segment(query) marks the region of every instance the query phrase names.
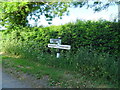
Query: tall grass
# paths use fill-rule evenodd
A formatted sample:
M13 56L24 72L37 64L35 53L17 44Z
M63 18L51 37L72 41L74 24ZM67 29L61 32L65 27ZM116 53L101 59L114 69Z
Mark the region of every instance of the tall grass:
M85 74L91 77L93 77L97 79L101 78L107 80L105 81L109 81L112 84L118 84L117 79L118 81L118 71L117 64L118 66L118 61L115 57L110 55L107 53L98 53L93 50L89 48L90 49L83 47L79 48L76 53L70 52L72 51L67 51L65 52L61 51L61 56L60 58L56 58L56 54L55 51L48 53L49 52L44 52L40 51L40 47L37 45L40 43L36 43L33 41L29 42L25 42L14 40L10 41L9 39L2 42L3 47L2 50L7 53L15 55L18 55L29 60L33 60L39 63L44 64L57 68L61 68L73 71L80 73Z

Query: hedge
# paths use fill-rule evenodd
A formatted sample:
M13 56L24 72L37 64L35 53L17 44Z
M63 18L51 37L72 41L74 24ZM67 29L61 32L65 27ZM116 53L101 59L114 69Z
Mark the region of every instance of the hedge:
M23 41L29 43L32 41L37 42L40 49L40 50L45 51L49 51L49 49L47 46L47 45L49 42L50 38L56 38L61 37L62 39L62 44L66 44L71 45L72 49L70 50L75 52L78 48L85 46L83 47L91 47L95 50L99 52L108 52L114 54L118 54L119 52L118 48L120 44L119 43L119 39L120 35L119 34L119 29L118 24L117 22L101 21L103 20L97 21L82 21L78 20L74 23L70 23L63 25L58 26L42 27L31 27L33 28L26 27L16 26L13 28L9 29L5 31L4 30L3 37L4 39L8 39L12 40L16 39L19 41ZM6 36L7 34L7 38Z

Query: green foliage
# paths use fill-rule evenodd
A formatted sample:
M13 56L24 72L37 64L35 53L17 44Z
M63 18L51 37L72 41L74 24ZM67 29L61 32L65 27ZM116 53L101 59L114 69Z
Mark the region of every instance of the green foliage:
M61 16L63 16L66 12L66 15L69 15L68 7L80 7L80 8L84 6L85 5L89 8L93 8L94 11L99 11L103 10L107 8L111 5L120 3L118 2L112 1L104 3L100 1L101 2L96 1L92 3L88 1L86 2L87 1L76 2L72 0L70 0L66 2L64 2L64 0L61 1L63 2L53 1L51 2L47 1L41 2L43 1L39 2L27 2L23 1L19 2L0 2L0 7L1 5L0 12L0 20L1 25L10 26L20 25L27 26L28 24L27 16L30 15L31 17L30 19L32 19L36 21L37 22L41 15L44 15L46 17L46 21L52 21L53 18L56 17L56 16L61 18ZM32 17L34 15L37 18ZM52 22L48 22L49 24Z
M16 74L16 72L19 72L20 77L22 77L21 74L21 72L29 74L36 77L36 79L40 79L47 76L47 77L49 81L49 83L47 85L58 87L67 88L69 87L74 88L101 88L99 87L104 88L102 87L107 88L115 88L118 86L113 84L108 83L111 81L106 82L104 81L103 83L103 80L99 81L98 79L92 80L94 79L89 77L91 76L87 76L88 74L86 75L81 72L80 73L78 72L73 72L71 69L71 72L69 68L69 70L65 70L65 68L61 69L62 68L56 68L46 65L43 64L44 61L43 60L40 64L40 61L37 62L29 60L30 59L25 59L18 57L8 55L7 57L7 55L3 55L2 57L3 61L3 63L2 63L4 68L6 68L7 72L10 72L11 73L11 70L9 69L15 69L12 72L12 73ZM45 56L41 55L45 58L47 63L47 59L49 63L48 57L51 58L49 57L54 58L49 55L43 55ZM64 63L61 60L63 59L58 59L62 62L59 63ZM57 65L59 64L58 62ZM68 54L67 56L69 56ZM91 77L93 77L92 75Z
M117 69L118 63L118 58L117 60L115 56L112 56L106 53L104 53L90 52L90 49L81 47L76 52L76 54L74 54L71 52L61 53L61 58L57 59L56 56L56 55L53 51L50 55L50 53L46 53L41 51L39 51L39 47L36 47L36 49L31 48L38 45L32 44L32 46L28 43L25 44L20 42L19 43L15 41L7 43L7 40L6 43L4 43L4 50L8 52L6 53L11 53L13 55L21 55L21 57L26 59L30 61L39 63L43 65L45 65L56 68L60 68L68 70L86 75L89 77L91 77L93 80L100 79L107 81L110 84L116 87L118 84L118 67ZM46 75L47 74L50 73L45 71ZM21 65L25 65L24 63ZM20 61L19 64L21 63ZM40 68L39 70L41 71ZM29 72L28 70L27 72ZM32 71L31 72L32 74Z
M49 66L71 70L77 72L81 72L97 79L98 78L103 78L113 84L113 83L117 85L118 73L118 67L117 69L118 61L119 51L118 49L119 45L118 41L120 36L118 31L119 31L118 23L117 22L99 21L93 22L95 21L81 21L79 20L75 23L70 23L63 25L59 26L41 27L42 28L35 27L31 28L27 27L17 26L11 29L3 31L3 43L2 41L3 48L2 48L4 52L10 53L12 54L19 55L24 58L31 60L37 61L40 63L45 64ZM49 42L50 38L59 38L57 37L62 37L62 44L64 44L71 45L72 49L70 51L62 50L61 51L62 54L60 59L56 59L56 49L52 49L47 46Z
M3 38L6 38L6 34L7 35L7 39L14 40L15 38L18 42L22 41L28 43L32 41L36 43L40 43L38 45L40 49L40 50L45 51L50 50L47 46L49 42L50 38L56 38L61 37L62 39L62 44L66 44L71 45L72 48L71 51L75 51L81 47L91 47L95 50L99 52L105 52L113 54L117 54L118 56L119 52L118 48L119 46L119 29L118 24L120 24L116 22L102 21L103 20L99 21L81 21L79 20L75 23L69 23L64 25L58 26L53 26L40 28L34 27L33 28L18 26L14 26L14 28L9 29L3 32Z
M18 25L27 26L28 24L27 16L29 15L32 17L29 19L32 19L36 21L41 18L39 17L42 15L43 15L47 18L46 19L51 21L52 19L53 18L57 16L60 17L58 16L63 16L69 6L68 2L64 3L66 2L1 2L0 5L1 5L0 12L0 20L2 25L5 26L3 25L8 26L13 26ZM33 15L37 17L37 19L34 18Z

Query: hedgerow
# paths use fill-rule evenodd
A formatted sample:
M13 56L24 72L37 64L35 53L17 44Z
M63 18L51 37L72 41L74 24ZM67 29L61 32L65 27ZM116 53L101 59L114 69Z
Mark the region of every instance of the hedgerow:
M8 35L10 40L13 39L11 40L17 39L18 41L22 41L26 42L33 41L39 43L39 47L44 51L48 50L47 44L49 43L50 38L56 38L61 37L62 39L62 44L68 44L72 46L72 51L76 51L79 48L83 46L85 47L87 46L91 46L96 50L102 52L117 53L115 54L119 53L118 49L119 45L119 36L120 38L119 32L118 23L114 22L104 21L84 21L77 20L77 22L75 23L69 23L64 25L58 26L42 27L44 28L35 27L31 28L27 27L21 27L15 26L14 28L4 31L4 35Z
M119 49L118 51L119 43L119 37L120 37L119 33L119 29L118 24L120 24L116 22L102 21L103 20L97 21L84 21L76 20L78 21L74 23L70 23L63 25L58 26L42 27L29 27L15 26L12 28L7 29L9 30L2 31L3 36L2 39L3 46L2 48L4 52L6 52L14 54L19 55L30 60L35 60L40 62L41 63L49 65L55 67L65 68L71 70L84 73L89 75L92 77L104 78L109 81L113 83L117 83L118 75L118 69L117 67L118 63ZM70 51L65 50L61 50L62 54L60 59L56 59L55 55L56 49L52 49L47 46L50 42L49 40L52 38L57 39L55 38L62 37L62 44L65 45L71 45L71 48L72 47Z

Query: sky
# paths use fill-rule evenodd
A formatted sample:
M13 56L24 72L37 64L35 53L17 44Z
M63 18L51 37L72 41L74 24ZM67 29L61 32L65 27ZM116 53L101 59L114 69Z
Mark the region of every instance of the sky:
M94 20L95 21L100 19L104 19L110 21L114 21L112 20L118 16L118 6L116 5L111 5L109 8L99 12L94 13L96 12L92 11L94 10L90 8L86 9L86 6L85 6L81 8L68 8L69 12L70 10L70 15L68 16L63 16L62 19L59 19L59 17L54 18L51 25L62 25L69 22L74 22L77 20L75 19L86 20ZM45 20L44 16L41 16L41 18L37 23L37 26L43 25L44 26L50 26L46 20ZM29 22L29 23L34 25L35 24L36 24L36 22L35 22L32 20L30 21Z
M68 8L68 9L70 12L69 16L63 16L62 19L60 19L57 17L52 20L52 24L50 25L62 25L70 22L74 22L77 20L75 19L86 20L96 20L103 19L111 21L118 16L118 6L116 5L110 5L112 6L108 6L110 7L102 11L98 12L95 13L93 10L94 9L88 8L87 10L86 6L84 6L81 8ZM33 20L29 20L29 21L28 23L34 26L36 23L37 25L38 26L42 26L40 25L46 26L50 26L47 21L46 21L44 16L41 16L41 19L36 22ZM5 29L4 27L0 27L0 29Z

